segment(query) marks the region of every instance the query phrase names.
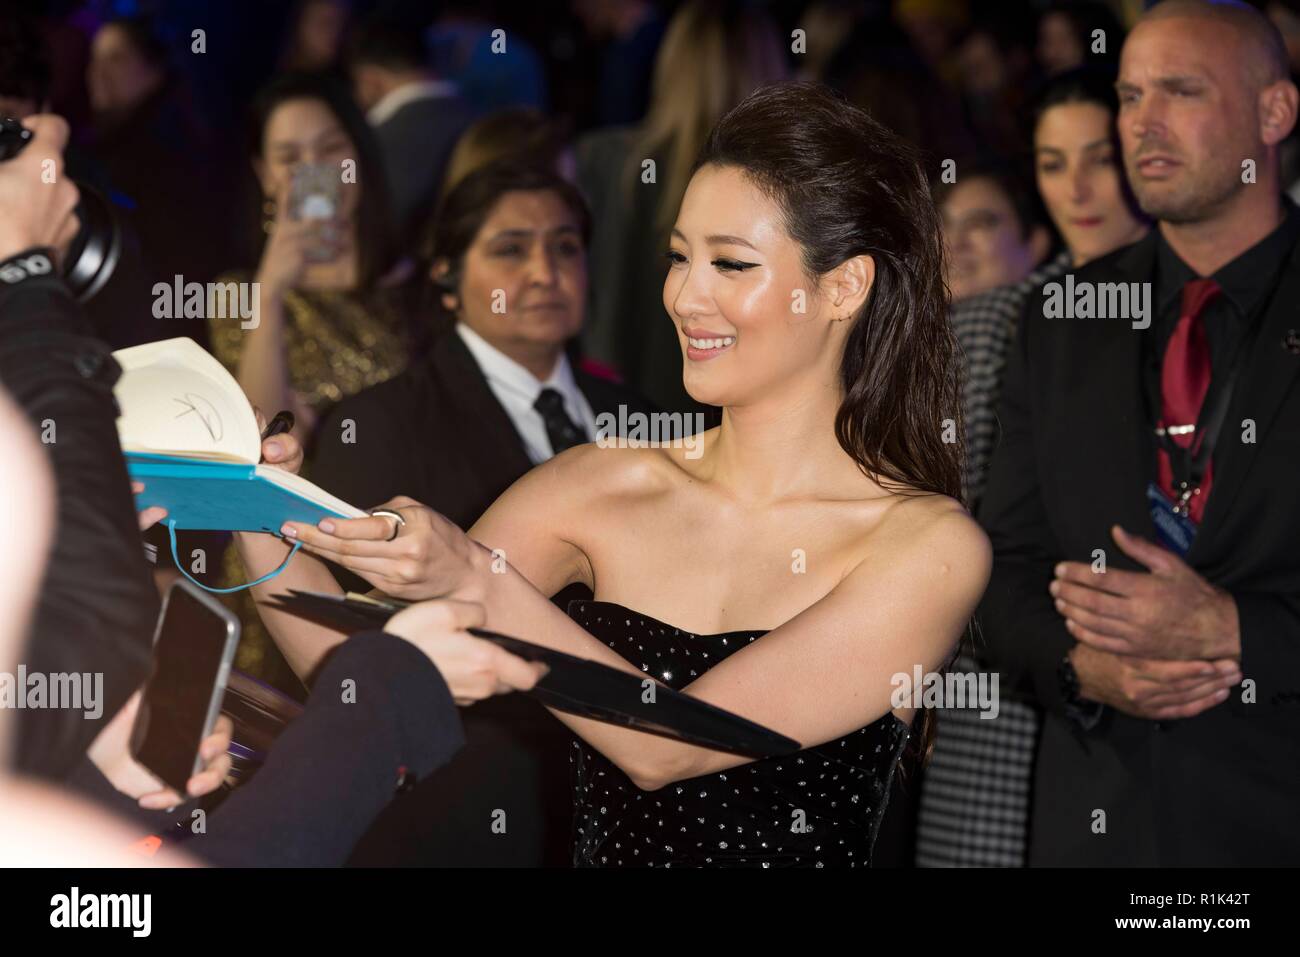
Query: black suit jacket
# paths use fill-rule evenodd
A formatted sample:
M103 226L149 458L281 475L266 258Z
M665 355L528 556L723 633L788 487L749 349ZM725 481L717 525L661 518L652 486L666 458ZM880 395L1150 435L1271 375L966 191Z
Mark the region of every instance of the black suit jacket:
M1300 327L1300 251L1297 245L1261 325L1231 402L1214 458L1214 481L1201 528L1186 561L1201 575L1234 595L1240 614L1243 676L1257 685L1254 704L1235 691L1224 703L1190 719L1156 723L1106 708L1090 732L1066 718L1055 671L1072 642L1047 590L1056 560L1093 561L1093 549L1104 549L1108 568L1144 570L1121 552L1108 531L1113 524L1156 540L1143 492L1155 473L1155 444L1141 398L1140 361L1144 336L1125 319L1046 319L1040 295L1030 297L1007 370L1001 412L1002 435L979 516L995 549L994 574L978 613L992 660L1012 686L1029 693L1047 709L1038 756L1031 824L1031 865L1220 865L1293 863L1300 858L1300 817L1294 812L1300 788L1300 498L1295 494L1300 450L1300 356L1283 345ZM1080 282L1154 282L1156 240L1156 233L1074 272ZM1255 443L1241 441L1247 418L1255 423ZM1096 811L1104 811L1106 832L1094 833Z
M362 508L374 507L399 494L415 498L468 529L505 490L533 466L519 435L460 336L450 329L435 338L428 355L401 376L342 401L319 433L310 478L332 493ZM358 847L353 863L445 864L449 866L571 866L572 801L568 773L572 735L536 702L518 694L483 701L462 712L466 744L449 765L403 800L393 803ZM574 368L576 382L595 413L654 412L654 407L624 387ZM505 834L492 830L495 811L504 811ZM581 593L566 588L555 598L562 606ZM350 423L356 443L344 444L339 438ZM361 587L365 583L341 573L345 587Z

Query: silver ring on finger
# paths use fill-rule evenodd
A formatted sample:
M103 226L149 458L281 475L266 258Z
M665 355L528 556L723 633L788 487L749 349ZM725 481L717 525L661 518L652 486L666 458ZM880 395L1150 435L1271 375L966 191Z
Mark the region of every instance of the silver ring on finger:
M397 537L401 529L406 523L404 518L397 510L383 509L372 509L369 515L376 516L382 516L390 518L394 520L394 527L392 535L384 541L391 542Z

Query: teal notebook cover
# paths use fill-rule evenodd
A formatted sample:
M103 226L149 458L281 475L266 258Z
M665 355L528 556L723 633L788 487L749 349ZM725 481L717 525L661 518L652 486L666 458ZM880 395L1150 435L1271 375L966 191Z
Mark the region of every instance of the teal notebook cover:
M215 530L277 533L285 521L315 524L326 517L350 517L326 508L259 475L255 465L188 458L179 456L126 452L125 457L131 479L144 483L146 489L136 497L138 508L161 506L168 510L167 522L174 519L177 530Z

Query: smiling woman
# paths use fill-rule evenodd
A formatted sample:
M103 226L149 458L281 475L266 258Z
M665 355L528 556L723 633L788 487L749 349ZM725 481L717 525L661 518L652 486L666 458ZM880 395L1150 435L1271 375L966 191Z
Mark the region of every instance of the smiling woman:
M576 447L527 472L466 532L406 496L385 503L406 519L394 538L392 520L378 517L283 528L305 548L281 582L329 589L317 558L337 562L386 592L418 601L390 629L437 630L442 597L483 604L489 627L654 680L777 730L805 745L795 756L757 761L564 713L555 714L578 738L571 751L577 829L572 861L581 866L867 866L906 742L929 743L930 718L892 700L896 675L944 668L987 582L989 543L959 502L962 449L954 341L947 322L938 216L912 148L822 85L790 84L759 90L720 120L696 164L673 230L663 300L682 346L685 385L695 399L723 406L722 426L702 434L701 449ZM296 622L273 625L306 666L325 649ZM545 599L575 582L592 588L597 601L572 603L569 617ZM278 554L247 535L243 546L259 567Z

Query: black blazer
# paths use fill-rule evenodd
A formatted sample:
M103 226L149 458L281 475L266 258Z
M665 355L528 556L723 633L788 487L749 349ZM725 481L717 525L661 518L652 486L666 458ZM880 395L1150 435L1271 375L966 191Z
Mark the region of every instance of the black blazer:
M374 507L399 494L415 498L468 529L505 490L533 466L519 435L460 336L450 329L436 337L427 355L398 377L344 400L318 433L310 477L328 491L362 508ZM533 700L517 694L485 700L462 712L466 744L446 768L389 807L357 849L353 864L442 864L450 866L571 866L572 797L567 773L572 734ZM595 413L652 412L658 410L630 390L574 368L576 382ZM555 596L559 604L591 593L572 587ZM495 811L504 811L505 834L493 830ZM339 574L346 587L361 587L361 579ZM354 430L355 444L339 441L349 424Z
M1295 494L1300 450L1300 353L1286 346L1300 328L1300 245L1292 251L1232 399L1214 457L1214 481L1202 525L1187 560L1197 572L1235 597L1240 615L1243 676L1256 684L1256 703L1243 703L1240 692L1192 719L1152 723L1106 707L1098 724L1086 733L1066 717L1055 669L1072 642L1047 590L1056 560L1093 561L1093 549L1104 549L1108 567L1144 570L1121 552L1108 531L1112 523L1156 540L1143 492L1155 473L1155 447L1139 389L1141 342L1152 330L1135 331L1127 319L1044 319L1041 296L1030 296L1006 374L1001 411L1002 435L979 516L994 545L994 569L979 615L991 659L1008 683L1032 695L1047 711L1038 756L1031 822L1030 865L1202 866L1293 863L1300 858L1300 817L1294 812L1300 788L1300 498ZM1076 282L1154 282L1157 235L1077 269ZM1255 444L1241 442L1245 419L1255 422ZM1094 811L1105 812L1106 834L1093 833Z

